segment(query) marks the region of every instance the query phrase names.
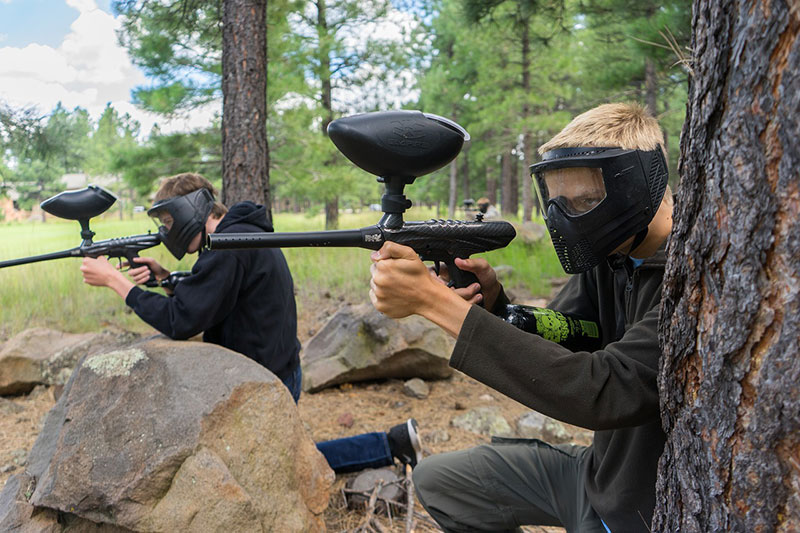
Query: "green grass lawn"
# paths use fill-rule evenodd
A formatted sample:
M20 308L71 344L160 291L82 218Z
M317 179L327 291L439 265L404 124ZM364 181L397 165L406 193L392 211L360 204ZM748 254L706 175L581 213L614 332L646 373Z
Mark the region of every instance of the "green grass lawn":
M29 327L44 326L71 332L95 331L111 325L135 331L150 330L124 304L117 295L108 289L89 287L82 282L79 259L68 258L15 267L0 269L0 341ZM370 259L370 250L341 248L294 248L284 250L297 288L299 310L313 305L323 297L342 298L347 301L367 301ZM49 217L47 222L9 223L0 225L0 261L56 251L77 246L80 240L78 223ZM535 295L548 295L550 286L549 277L563 275L549 239L532 245L526 245L515 240L507 248L482 254L492 265L511 265L514 272L505 284L523 287ZM141 214L132 219L100 218L92 220L92 230L96 232L95 240L144 233L155 227L146 215ZM308 231L324 229L324 216L280 213L275 216L275 231ZM170 270L189 270L196 256L187 256L180 262L176 261L162 245L142 253L154 257ZM340 214L340 228L355 228L377 223L381 213ZM406 214L406 220L432 219L433 211L415 207Z

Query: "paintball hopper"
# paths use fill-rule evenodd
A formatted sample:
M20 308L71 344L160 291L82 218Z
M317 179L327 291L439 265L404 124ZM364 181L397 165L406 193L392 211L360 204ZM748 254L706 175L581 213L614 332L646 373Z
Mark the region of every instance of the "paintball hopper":
M60 218L79 221L82 230L81 235L85 242L91 243L91 238L95 235L89 228L89 219L101 214L110 208L116 202L116 197L110 192L93 184L83 189L71 191L65 191L43 201L40 205L45 212Z
M451 162L459 153L464 143L469 140L469 135L461 126L450 120L439 116L418 111L386 111L349 116L331 122L328 127L328 135L337 148L353 163L364 170L378 177L378 181L384 183L386 188L381 203L384 216L379 224L393 229L403 225L402 213L412 205L403 194L404 185L413 183L415 178L435 171Z

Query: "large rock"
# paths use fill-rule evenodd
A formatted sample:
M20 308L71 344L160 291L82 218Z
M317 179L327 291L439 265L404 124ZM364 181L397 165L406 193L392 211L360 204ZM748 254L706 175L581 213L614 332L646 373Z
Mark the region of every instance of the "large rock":
M86 521L102 525L103 531L138 531L161 532L186 531L324 531L321 515L327 505L334 475L305 430L286 387L273 374L243 356L212 344L174 341L156 338L109 353L87 356L78 364L29 455L26 474L32 482L13 475L0 497L0 530L38 531L29 520L55 510L66 527L52 531L96 531L78 525ZM20 497L22 483L31 487Z
M548 236L548 232L546 226L532 221L527 221L520 224L515 222L514 226L516 233L516 240L521 241L526 244L533 244Z
M21 332L4 344L0 350L0 395L22 394L29 392L38 384L52 385L65 383L79 359L85 355L105 351L128 344L138 336L129 332L119 331L108 331L101 333L71 334L44 328L34 328Z
M501 412L500 408L496 406L481 406L470 410L463 414L454 417L451 421L451 425L475 433L491 436L511 437L514 433L511 427Z
M347 305L340 309L306 345L301 355L303 370L303 390L313 392L341 383L390 378L410 378L417 377L430 380L450 377L453 371L448 364L454 343L453 339L432 323L418 316L414 316L398 320L391 319L375 310L371 304Z

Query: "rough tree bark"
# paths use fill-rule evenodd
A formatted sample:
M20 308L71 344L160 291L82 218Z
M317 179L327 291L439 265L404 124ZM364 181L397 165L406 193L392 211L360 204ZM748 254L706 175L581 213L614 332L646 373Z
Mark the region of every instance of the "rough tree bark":
M750 531L797 531L800 527L800 269L800 38L800 13L797 3L699 0L694 3L692 48L694 59L686 121L682 137L679 189L674 231L669 242L660 331L664 352L659 378L664 425L669 437L660 463L653 531L671 532Z
M222 201L228 205L245 199L267 206L267 218L271 221L269 178L269 152L266 128L267 106L266 78L267 72L267 53L266 0L223 0L223 38L222 71L223 108L222 129L222 166L223 178Z
M328 137L327 127L333 120L332 93L331 47L327 14L327 0L318 0L315 4L317 8L317 34L319 46L317 51L319 64L319 76L321 84L321 96L322 114L321 129L323 136ZM338 195L334 194L325 200L325 226L326 230L338 229L339 220ZM330 160L325 165L333 165L334 161Z

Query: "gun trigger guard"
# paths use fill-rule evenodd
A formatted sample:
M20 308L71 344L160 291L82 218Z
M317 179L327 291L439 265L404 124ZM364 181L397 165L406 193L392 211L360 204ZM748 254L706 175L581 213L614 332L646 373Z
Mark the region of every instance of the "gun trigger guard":
M438 277L440 274L441 265L440 261L436 260L435 262L434 260L434 271Z

